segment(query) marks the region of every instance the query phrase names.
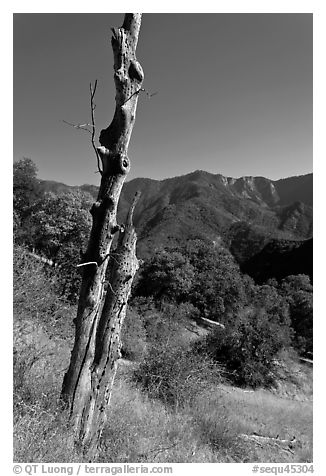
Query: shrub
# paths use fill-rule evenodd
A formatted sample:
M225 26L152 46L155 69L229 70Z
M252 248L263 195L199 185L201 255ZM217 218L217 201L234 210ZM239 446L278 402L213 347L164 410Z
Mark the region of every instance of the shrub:
M211 243L207 243L201 240L193 240L178 249L158 251L153 257L146 261L143 267L134 293L139 296L151 296L157 301L163 300L176 303L189 303L198 309L201 315L214 320L221 321L221 317L240 309L247 298L246 294L248 281L241 273L231 254L221 246L215 246Z
M308 275L297 275L295 276L289 276L282 280L278 291L282 294L289 305L291 324L294 330L294 335L293 342L295 347L301 355L311 356L313 352L313 289Z
M274 382L275 376L275 359L280 351L286 347L290 347L291 337L291 329L288 324L275 316L271 316L264 308L247 308L231 323L223 330L217 330L206 339L203 348L207 351L219 362L225 365L229 373L229 378L239 385L247 385L252 387L265 386L269 386Z
M43 195L37 175L37 167L30 158L24 158L14 163L13 170L13 199L14 221L14 237L16 242L21 243L25 243L31 245L33 240L33 227L31 221L34 213Z
M29 321L41 323L50 335L56 335L68 339L73 337L73 326L72 321L75 314L75 307L66 302L57 295L57 278L50 267L32 257L26 248L22 246L14 245L13 280L14 285L13 294L14 318L16 322Z
M61 295L73 302L77 301L81 280L81 273L77 266L80 263L82 250L85 249L91 225L91 217L89 211L93 198L89 193L78 190L58 194L46 193L39 205L38 210L33 214L34 234L34 246L39 252L55 262L57 266L56 271L58 286Z
M51 269L45 266L42 262L35 259L28 251L25 247L16 245L15 244L13 258L13 277L14 287L13 300L15 316L16 318L20 316L25 317L29 316L35 318L39 315L47 315L53 311L56 306L57 296L55 292L56 282Z
M152 398L156 398L176 408L191 404L195 396L199 394L209 384L218 382L220 377L220 371L217 365L208 357L181 346L176 346L167 339L165 344L161 342L155 345L152 345L146 359L135 371L134 375L137 382L139 382Z
M147 349L146 337L146 333L144 325L143 319L139 313L132 307L128 307L125 319L122 330L121 337L122 347L121 352L123 357L132 360L141 361L145 354Z
M194 268L189 262L188 258L183 255L180 251L174 250L164 250L157 253L145 262L141 270L141 277L138 281L136 294L143 296L152 296L158 300L163 298L178 302L186 300L192 286L194 277Z

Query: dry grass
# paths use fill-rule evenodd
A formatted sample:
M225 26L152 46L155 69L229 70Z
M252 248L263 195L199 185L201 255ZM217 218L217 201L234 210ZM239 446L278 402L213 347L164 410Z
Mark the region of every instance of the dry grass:
M183 384L189 382L183 370L189 370L188 361L178 374L182 405L165 405L162 400L152 398L131 380L135 363L122 364L119 369L108 413L108 422L103 434L101 452L97 462L178 462L182 463L255 462L307 462L312 460L312 379L311 370L293 362L291 366L291 373L285 371L279 385L273 392L262 390L248 392L210 379L198 389L198 379L192 382L196 387L189 388ZM15 254L15 285L14 294L15 314L14 337L14 459L18 462L85 462L74 446L73 438L67 425L67 415L58 402L64 373L68 365L72 343L72 318L77 311L60 300L51 287L39 264L32 262L22 251ZM260 444L243 439L238 435L254 433L291 439L295 434L298 442L291 452L280 446L268 443ZM128 338L130 350L135 348L135 334L141 345L138 354L142 355L144 336L138 320ZM174 375L169 371L169 383Z
M301 462L312 461L312 403L286 399L264 390L246 392L238 388L222 385L211 387L198 395L195 401L176 412L167 408L161 401L148 398L146 394L128 380L125 370L115 387L108 416L108 424L103 437L103 450L100 458L102 462L189 462ZM287 445L278 445L272 442L258 443L248 441L238 436L242 434L251 434L255 432L261 435L274 437L278 435L280 439L291 439L295 434L297 442L293 449L288 450Z
M257 390L253 392L246 392L236 387L221 386L213 393L209 392L201 397L197 409L198 415L206 415L206 423L204 433L209 427L210 440L214 442L215 434L212 429L220 415L220 408L224 408L227 434L232 436L244 434L249 435L255 433L263 436L274 437L278 435L280 439L290 439L295 435L297 442L291 453L285 445L277 446L273 441L257 444L246 441L247 453L246 462L260 461L267 462L295 462L312 461L312 402L305 402L283 398L264 390ZM219 430L216 437L221 441Z
M67 415L59 403L60 389L64 371L69 361L69 351L66 341L59 339L52 339L40 324L27 320L16 323L14 327L14 400L13 418L14 426L14 461L19 462L76 462L80 461L80 455L75 451L72 436L67 425Z
M312 401L290 399L265 390L250 392L226 385L211 386L198 395L182 408L177 410L165 405L162 401L151 398L131 380L134 364L120 365L108 415L108 423L103 434L101 452L97 462L178 462L182 463L255 462L312 462ZM69 349L66 341L50 339L40 326L28 323L25 340L21 338L15 344L19 351L16 359L14 423L14 459L18 462L83 462L83 457L74 449L73 440L66 423L68 417L58 403L63 374L69 360ZM254 434L290 439L295 435L298 442L291 452L282 446L269 443L259 444L241 439L240 434ZM304 375L304 381L308 395L308 375Z
M196 433L192 417L186 412L174 412L167 409L161 401L149 399L146 395L137 388L124 380L120 380L116 386L112 397L107 426L103 436L103 450L100 458L100 462L174 462L178 463L185 462L220 462L214 451L201 442Z
M184 462L189 463L248 462L303 462L312 460L312 416L311 371L302 371L302 367L292 367L292 377L287 374L274 392L260 390L249 393L237 388L210 382L198 392L190 392L191 399L186 396L184 404L178 407L165 405L162 401L151 398L130 379L136 364L120 365L108 413L108 422L102 438L102 448L97 462ZM66 307L48 287L37 266L23 260L18 262L20 273L17 277L15 294L14 357L14 457L16 462L83 462L83 458L74 447L73 439L67 424L67 415L58 402L64 373L69 363L71 343L71 321L76 309ZM280 438L290 438L295 435L298 442L292 453L271 444L258 445L239 437L240 433L251 434L253 431L269 437L280 434ZM180 374L181 381L186 376Z
M16 399L14 415L14 458L15 462L45 463L56 462L77 462L81 461L81 457L75 450L72 437L67 426L67 414L55 403L56 399L54 395L51 401L47 398L36 400L28 404L21 400Z
M136 364L128 363L120 366L108 413L108 422L102 438L102 448L97 462L178 462L182 463L255 462L312 462L312 402L310 398L311 374L302 372L302 391L296 393L301 399L285 398L285 380L279 389L280 395L263 389L249 392L227 385L211 385L179 409L164 405L162 401L151 398L130 379ZM67 416L58 403L63 375L69 361L69 348L66 340L50 338L42 326L29 321L16 326L15 353L14 393L15 398L14 415L14 459L18 462L83 462L83 458L74 448L72 436L67 425ZM297 445L291 450L271 442L260 444L243 439L238 435L255 433L262 435L289 439L296 435ZM292 392L294 383L289 383Z

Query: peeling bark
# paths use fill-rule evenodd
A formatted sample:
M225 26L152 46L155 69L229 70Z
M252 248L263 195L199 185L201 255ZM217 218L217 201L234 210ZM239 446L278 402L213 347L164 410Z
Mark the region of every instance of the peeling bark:
M101 146L97 148L102 164L102 176L98 197L91 210L93 221L87 250L83 257L83 276L75 325L75 340L69 368L63 380L62 397L70 407L71 418L77 442L85 448L96 449L105 420L106 408L109 402L116 369L120 343L119 337L131 288L132 281L138 267L138 263L135 252L136 244L136 235L132 222L132 215L137 200L137 196L131 207L124 230L117 223L116 218L118 202L123 184L130 169L130 162L127 154L130 138L135 120L138 97L144 76L142 69L136 58L136 49L141 21L141 14L126 14L121 28L113 29L112 44L114 56L114 77L116 88L116 107L113 119L108 128L101 131L100 138ZM114 236L119 231L118 246L114 253L110 252ZM107 273L110 278L106 284Z

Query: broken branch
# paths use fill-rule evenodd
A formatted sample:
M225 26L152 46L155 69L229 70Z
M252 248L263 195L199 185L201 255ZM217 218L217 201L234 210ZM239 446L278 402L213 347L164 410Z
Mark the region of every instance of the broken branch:
M91 125L86 123L84 124L77 124L71 123L65 120L62 120L64 123L69 125L75 128L76 129L82 130L89 133L89 134L93 134L92 133L87 127L92 127Z
M98 266L98 263L94 261L89 261L91 262L82 263L77 265L76 267L80 267L93 264L97 266Z
M212 326L216 326L221 328L224 329L225 329L225 325L221 323L214 321L211 320L203 317L199 317L200 321L203 321L208 324Z

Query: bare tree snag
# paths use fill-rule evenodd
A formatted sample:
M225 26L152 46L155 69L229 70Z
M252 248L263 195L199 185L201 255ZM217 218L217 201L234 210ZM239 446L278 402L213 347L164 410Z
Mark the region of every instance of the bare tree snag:
M122 187L130 168L130 163L127 153L130 139L136 115L137 100L144 76L142 69L136 58L136 49L141 21L141 14L126 14L121 28L113 29L112 44L114 56L114 77L116 88L116 107L113 119L109 127L101 132L100 137L101 146L96 148L102 164L100 188L97 199L91 210L93 221L87 250L83 258L83 275L75 324L75 340L69 368L63 380L62 397L70 407L71 418L77 442L86 448L94 449L97 445L106 417L106 407L109 401L119 355L119 337L133 278L138 266L138 262L135 254L136 234L132 224L132 215L138 196L134 201L129 212L126 225L122 228L117 224L116 217L118 203ZM114 236L119 231L118 246L114 253L110 252ZM105 282L108 273L110 282ZM93 98L94 88L91 92L91 101Z

